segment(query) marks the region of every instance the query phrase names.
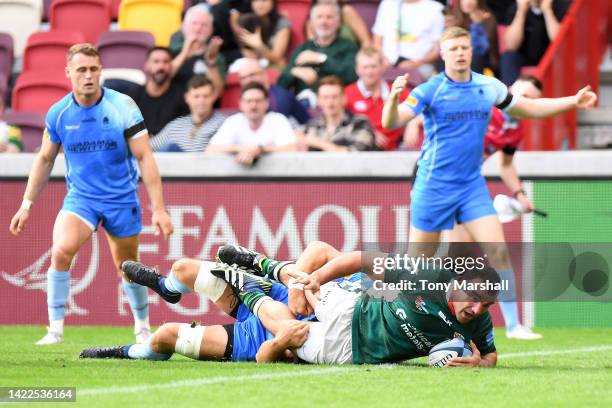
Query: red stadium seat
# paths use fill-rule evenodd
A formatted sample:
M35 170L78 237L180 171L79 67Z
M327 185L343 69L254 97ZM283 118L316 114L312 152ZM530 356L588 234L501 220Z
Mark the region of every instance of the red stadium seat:
M12 107L14 111L24 111L37 112L45 114L52 105L71 91L70 84L63 71L44 71L24 72L18 77L13 91L12 100Z
M66 64L66 54L68 50L73 44L85 42L85 37L80 31L70 30L53 30L46 32L38 32L31 35L28 39L24 53L23 66L23 71L28 71L51 70L62 72Z
M288 18L291 24L291 40L287 55L291 55L292 51L299 45L305 41L305 24L307 20L311 2L308 0L280 0L277 6L280 13Z
M14 60L14 53L13 40L12 36L8 33L0 32L0 74L5 74L7 81L11 74Z
M111 17L113 21L117 21L119 13L119 10L120 4L122 0L110 0L111 4Z
M148 50L155 45L155 38L151 33L144 31L110 31L101 33L97 45L100 55L103 68L126 68L143 69Z
M226 77L225 86L221 97L220 106L223 109L231 109L238 108L240 96L240 84L239 75L236 73L228 73Z
M51 5L50 16L51 30L59 29L78 30L83 33L86 41L90 43L95 44L100 34L108 30L111 22L111 6L109 0L54 0Z
M22 139L24 146L24 152L35 152L41 144L42 137L45 126L45 118L44 114L37 112L6 112L0 115L0 119L11 125L18 126L21 131Z

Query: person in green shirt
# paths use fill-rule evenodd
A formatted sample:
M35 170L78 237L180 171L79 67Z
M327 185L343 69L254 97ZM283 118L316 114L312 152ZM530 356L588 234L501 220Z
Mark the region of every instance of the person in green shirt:
M275 337L262 344L257 355L257 362L267 362L285 359L288 349L302 361L321 364L372 364L396 362L427 355L432 347L441 342L457 337L471 343L473 351L472 357L456 357L450 361L449 366L495 366L497 358L492 322L488 309L496 300L499 288L503 288L495 270L486 266L481 269L476 268L457 274L448 270L417 270L409 266L403 267L371 268L375 261L371 254L357 251L339 255L309 274L293 271L294 281L289 283L289 309L296 310L291 304L296 302L295 289L302 289L317 318L318 322L298 322L277 318L286 315L288 306L267 297L262 289L267 278L274 276L265 268L237 264L253 268L247 271L230 266L219 276L233 286L238 297L261 321ZM371 279L358 282L344 279L338 282L333 280L365 270ZM264 262L261 254L257 254L257 265L276 264ZM399 291L388 291L394 286L403 288ZM369 286L368 281L373 287L364 292L364 286ZM392 258L381 254L378 259ZM425 285L436 285L433 289Z
M340 78L345 85L357 81L354 64L357 47L354 42L338 36L341 20L341 13L338 4L318 3L311 9L310 18L315 36L313 40L306 41L300 45L293 51L289 61L278 80L277 84L282 87L291 90L301 99L299 94L308 89L311 93L318 79L330 75L334 75Z

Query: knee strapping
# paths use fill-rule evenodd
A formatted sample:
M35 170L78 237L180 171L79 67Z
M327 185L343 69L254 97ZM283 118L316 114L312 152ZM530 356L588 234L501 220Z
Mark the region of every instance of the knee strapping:
M215 302L221 297L227 286L226 282L216 276L212 275L211 270L216 264L214 262L202 261L198 274L194 283L194 291L198 293L207 296L211 301Z
M201 343L202 343L203 335L206 327L200 325L193 327L189 324L181 324L179 329L175 347L175 352L190 358L199 359Z

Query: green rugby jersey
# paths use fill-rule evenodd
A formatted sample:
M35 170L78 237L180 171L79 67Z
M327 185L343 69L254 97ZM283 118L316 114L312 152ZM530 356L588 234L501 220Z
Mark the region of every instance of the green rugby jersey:
M449 308L444 291L423 291L418 289L401 292L395 299L375 298L365 292L357 302L352 316L352 343L353 363L358 364L368 363L373 364L380 363L395 362L427 355L432 347L441 342L461 335L467 343L472 339L483 355L495 351L492 320L488 311L464 325L458 322ZM384 278L384 283L423 280L426 273L435 275L427 275L427 281L449 282L453 274L448 271L440 271L420 272L417 276L408 271L396 270L386 270Z

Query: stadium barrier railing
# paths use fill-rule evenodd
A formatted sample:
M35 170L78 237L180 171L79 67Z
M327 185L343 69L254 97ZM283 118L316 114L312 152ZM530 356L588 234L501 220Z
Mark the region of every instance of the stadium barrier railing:
M596 92L599 88L599 65L608 45L608 32L612 23L612 3L608 0L574 0L562 23L559 32L537 67L535 74L544 84L544 97L557 97L573 95L581 88L590 84ZM556 150L568 148L576 149L577 121L577 112L571 111L561 115L544 120L535 120L525 121L525 136L522 148L526 150Z

